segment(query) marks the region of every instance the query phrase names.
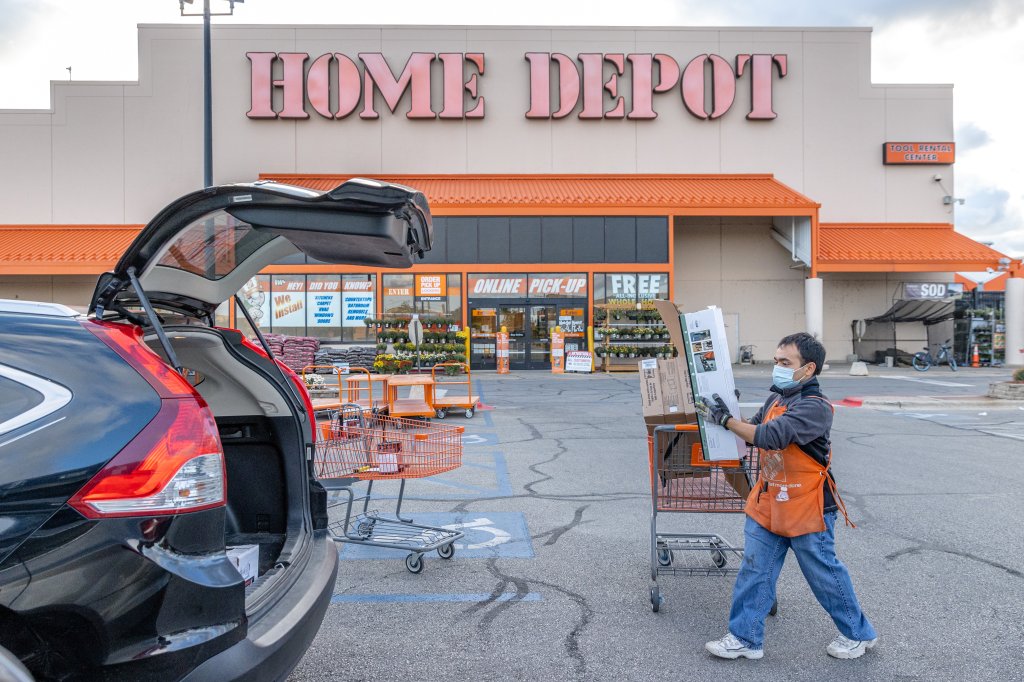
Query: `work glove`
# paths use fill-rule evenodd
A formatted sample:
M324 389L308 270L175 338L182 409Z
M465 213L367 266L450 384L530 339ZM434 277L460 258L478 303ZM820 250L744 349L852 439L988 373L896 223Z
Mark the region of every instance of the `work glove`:
M712 395L712 399L710 401L702 396L698 396L697 400L695 401L697 410L705 420L711 422L724 428L729 418L733 417L728 407L720 395L716 393Z

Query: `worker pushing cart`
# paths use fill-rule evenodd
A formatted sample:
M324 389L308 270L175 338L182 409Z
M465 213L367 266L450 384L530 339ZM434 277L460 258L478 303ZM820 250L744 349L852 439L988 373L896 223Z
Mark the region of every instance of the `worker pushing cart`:
M716 533L682 533L666 532L659 528L659 513L742 513L747 496L758 473L758 454L756 449L749 449L741 460L704 461L698 424L677 424L656 426L648 440L652 498L651 535L651 576L654 584L650 589L650 599L653 611L659 612L663 599L658 581L660 575L695 576L723 576L736 574L743 555L743 548L732 544ZM706 563L691 561L677 563L676 552L684 552L691 556L707 555Z
M327 490L340 492L344 499L329 506L344 508L344 518L330 523L329 529L335 542L405 550L409 552L405 560L406 568L414 574L422 571L424 553L436 550L441 559L451 559L454 555L454 542L463 536L462 532L440 527L417 524L401 515L407 479L434 476L461 467L463 427L432 424L424 420L403 419L381 414L366 414L360 405L344 405L331 415L329 437L317 441L314 462L316 476ZM394 515L385 515L370 507L374 482L380 480L401 480ZM367 481L366 492L358 497L351 487L358 481ZM361 510L352 508L361 501Z

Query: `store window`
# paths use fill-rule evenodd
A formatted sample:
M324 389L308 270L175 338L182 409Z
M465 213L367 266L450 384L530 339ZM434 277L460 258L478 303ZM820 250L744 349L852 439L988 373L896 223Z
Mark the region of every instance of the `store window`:
M276 334L295 336L306 336L306 284L304 275L273 275L271 279L271 331Z
M267 333L271 332L271 322L270 275L256 275L248 280L237 294L257 327L262 331ZM248 335L254 333L249 328L242 311L236 308L236 327Z
M376 275L343 275L342 280L343 297L342 302L342 325L341 329L342 341L347 342L375 342L376 336L365 324L366 318L376 318Z
M414 312L426 317L444 318L453 323L460 324L462 315L461 290L461 274L419 274L413 275L403 274L401 275L383 275L383 310L386 316L406 317Z
M306 283L306 323L308 336L317 338L324 342L337 342L341 340L342 320L342 302L341 279L339 275L308 275ZM359 326L363 326L362 318Z

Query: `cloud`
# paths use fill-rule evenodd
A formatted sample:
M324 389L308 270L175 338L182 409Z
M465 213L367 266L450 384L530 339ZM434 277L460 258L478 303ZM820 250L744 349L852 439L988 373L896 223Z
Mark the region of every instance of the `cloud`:
M955 139L957 146L957 152L964 153L985 146L992 140L987 131L972 122L968 122L960 126L955 133Z
M965 197L966 204L956 207L956 225L958 230L978 241L992 242L994 248L1012 256L1024 254L1024 222L1008 191L997 187L987 186L968 192Z
M48 8L41 3L30 0L0 0L0 55L12 48L17 38L21 35L25 28L46 13Z

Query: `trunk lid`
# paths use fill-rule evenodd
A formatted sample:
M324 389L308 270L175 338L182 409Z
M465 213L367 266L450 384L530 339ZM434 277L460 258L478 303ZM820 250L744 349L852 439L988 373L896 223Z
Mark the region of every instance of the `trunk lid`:
M112 271L100 277L90 305L90 311L136 304L138 297L131 285L129 272L133 272L149 298L196 316L207 315L242 288L244 284L264 267L297 252L322 262L397 268L407 267L431 247L432 225L427 201L419 191L399 185L355 178L326 193L267 181L207 188L182 197L163 209L138 235Z

